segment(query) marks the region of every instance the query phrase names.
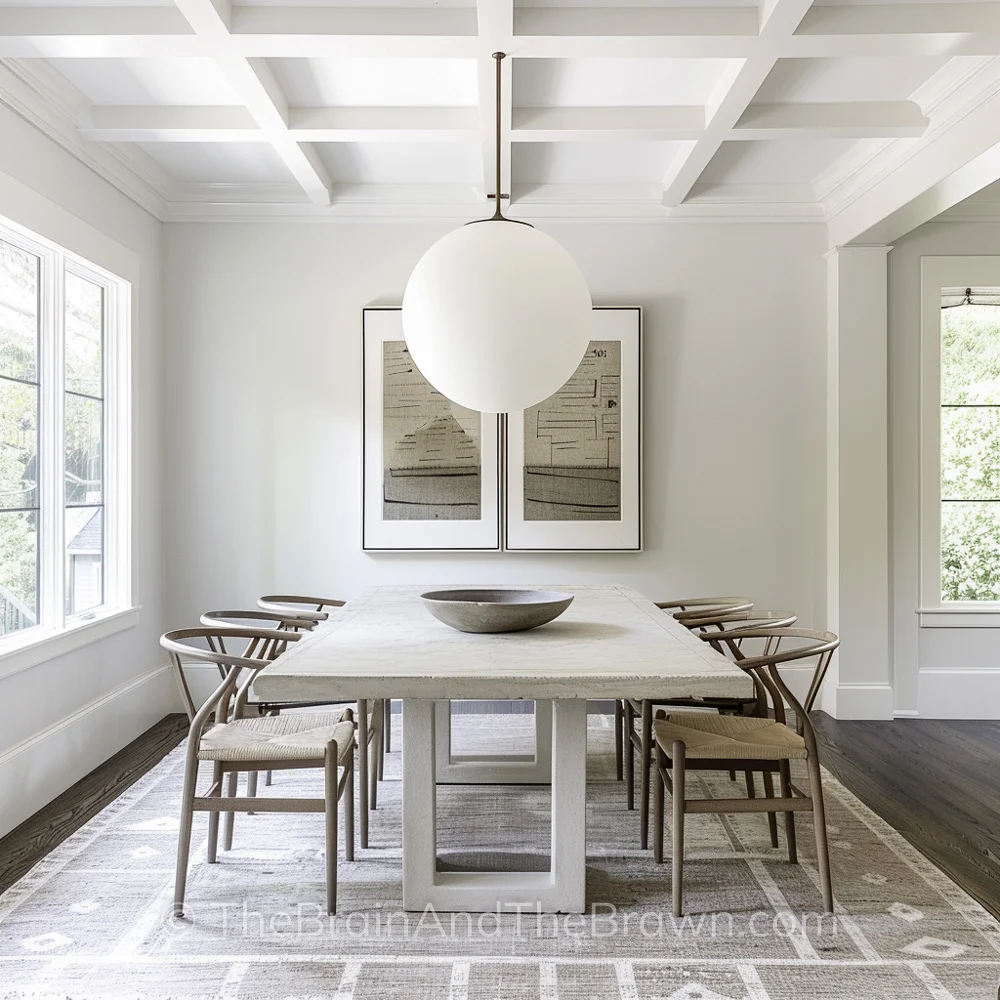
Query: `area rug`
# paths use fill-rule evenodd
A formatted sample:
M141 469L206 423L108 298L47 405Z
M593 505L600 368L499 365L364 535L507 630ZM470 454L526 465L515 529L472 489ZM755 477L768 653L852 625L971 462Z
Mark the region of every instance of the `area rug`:
M854 1000L995 1000L1000 979L1000 924L828 774L825 778L837 913L822 916L810 819L798 817L799 865L788 864L783 846L771 849L764 816L691 815L687 826L686 918L671 919L669 869L638 848L638 813L625 811L625 785L615 780L611 719L591 716L588 743L588 915L404 913L401 907L399 718L367 850L340 866L339 914L325 916L322 815L238 815L234 848L213 865L205 863L206 815L197 818L186 919L179 921L169 915L183 754L177 749L0 897L0 996L7 998L141 998L145 1000L383 1000L387 998L625 1000ZM439 788L439 848L442 866L460 866L482 851L499 867L521 863L522 854L543 865L548 845L549 791L544 787L465 787ZM454 738L463 750L504 744L512 750L531 738L531 716L455 715ZM262 795L319 794L320 772L283 772ZM727 775L697 775L697 794L730 797L734 788Z

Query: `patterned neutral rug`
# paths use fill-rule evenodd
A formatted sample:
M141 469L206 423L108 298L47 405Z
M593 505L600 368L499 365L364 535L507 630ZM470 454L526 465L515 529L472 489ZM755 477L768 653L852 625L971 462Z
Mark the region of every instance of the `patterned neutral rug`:
M588 765L588 916L403 913L401 907L399 752L390 755L372 823L372 846L353 864L340 861L339 915L325 916L322 816L314 814L237 816L235 848L212 867L205 863L206 814L196 819L187 919L169 917L183 750L177 750L0 897L0 994L4 997L278 1000L391 998L467 1000L536 998L739 1000L879 1000L995 1000L1000 979L1000 924L831 777L825 779L837 914L822 918L810 819L798 817L801 865L789 866L782 847L771 849L763 815L690 816L685 880L688 916L677 922L670 917L669 865L658 866L638 846L638 814L625 811L624 785L614 780L613 736L608 717L590 718ZM465 852L486 851L497 866L521 864L513 855L528 855L538 867L547 855L549 791L542 787L441 787L439 844L443 864L461 864ZM465 749L530 742L531 716L455 716L455 743ZM283 772L263 795L318 794L320 772ZM700 795L731 796L734 790L726 775L696 777Z

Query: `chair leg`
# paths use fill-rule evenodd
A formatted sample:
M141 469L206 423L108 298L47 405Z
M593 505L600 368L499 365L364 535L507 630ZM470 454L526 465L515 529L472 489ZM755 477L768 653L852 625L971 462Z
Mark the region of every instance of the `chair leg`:
M736 780L736 772L730 769L729 773L729 777L731 781L735 782Z
M217 862L217 856L219 821L219 813L214 811L209 814L209 822L207 848L207 860L210 865ZM221 796L223 791L222 787L223 773L221 760L213 763L213 789L218 788L217 794Z
M384 748L386 753L392 753L391 740L391 699L385 699L384 704Z
M640 846L643 851L648 848L650 763L652 751L652 702L645 698L641 703L641 751L640 792L641 796L640 809Z
M672 894L674 916L680 918L683 914L683 861L684 839L685 787L685 759L686 747L682 741L674 741L672 748L672 780L673 786L672 795L673 799Z
M350 862L354 862L355 856L354 801L355 795L355 774L353 752L347 757L346 766L348 771L345 795L344 837L345 845L345 859Z
M359 800L359 831L360 847L365 850L368 846L368 821L369 817L368 778L370 764L369 759L368 720L368 704L366 699L359 699L357 703L356 732L358 764Z
M752 771L745 771L744 774L748 798L756 798L756 792L754 775Z
M778 847L777 817L775 812L768 812L767 817L769 829L771 846L774 848ZM768 771L764 771L762 775L766 798L774 798L774 790L772 773Z
M254 799L257 795L258 783L258 771L250 771L247 776L247 796ZM247 815L253 815L253 812L248 812Z
M198 767L198 759L196 754L189 751L186 763L182 799L175 874L175 887L173 907L173 916L178 917L183 916L183 911L189 858Z
M624 715L625 731L624 740L625 746L624 773L626 788L627 810L634 810L634 747L632 737L634 730L634 711L630 701L626 700L624 707Z
M327 746L325 761L325 821L326 873L328 914L335 914L337 902L337 861L338 829L338 746L336 740L331 740Z
M789 811L784 814L785 820L785 830L789 861L792 865L797 863L797 851L795 821L795 812ZM779 787L782 798L791 798L792 794L790 783L790 770L788 761L780 761L779 766Z
M384 732L386 713L385 709L386 703L385 699L379 700L379 726L377 736L378 745L377 749L378 757L378 780L383 782L384 778L385 749L384 740Z
M234 812L225 812L223 846L225 851L232 851L233 836L234 816ZM238 774L236 771L228 772L225 794L230 797L235 797L237 792L237 786Z
M624 752L623 742L624 728L624 710L621 700L616 699L614 713L615 752L616 756L616 777L619 781L623 780Z
M833 913L833 898L825 816L825 809L822 790L819 763L815 755L810 755L807 761L810 785L810 795L813 805L813 819L815 830L817 860L821 883L821 889L825 911L829 913Z
M659 744L654 744L655 752L655 762L653 774L653 799L654 803L653 830L653 855L655 863L662 863L663 859L664 792L664 783L660 772L666 765L666 756Z
M265 786L269 788L272 784L272 771L268 769L265 773ZM275 710L268 714L275 715L275 716L279 714L278 710Z
M373 810L377 809L378 780L381 775L382 766L383 738L381 728L381 711L384 700L380 699L375 702L373 717L373 727L374 731L371 735L371 752L369 758L369 808Z

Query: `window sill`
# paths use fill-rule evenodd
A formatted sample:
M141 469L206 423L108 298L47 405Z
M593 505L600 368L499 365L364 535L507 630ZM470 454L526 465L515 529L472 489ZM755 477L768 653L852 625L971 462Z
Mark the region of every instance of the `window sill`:
M981 606L959 604L955 607L924 609L917 609L920 628L1000 628L1000 603L985 603Z
M59 630L39 628L26 630L22 633L9 636L0 641L0 680L37 664L68 653L88 644L105 638L136 625L139 619L139 606L102 612L93 618L76 621Z

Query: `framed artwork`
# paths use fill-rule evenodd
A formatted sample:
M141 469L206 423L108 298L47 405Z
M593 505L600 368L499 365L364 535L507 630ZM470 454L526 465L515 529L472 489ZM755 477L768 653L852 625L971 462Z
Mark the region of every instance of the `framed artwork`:
M368 550L496 550L500 548L500 493L499 416L483 414L453 404L429 385L412 362L403 339L399 308L363 310L363 549Z
M559 392L533 408L503 416L475 412L448 401L422 377L406 351L399 308L370 308L363 310L363 548L368 551L389 550L640 551L641 547L641 429L640 316L639 308L596 308L594 337L576 373Z
M639 308L597 308L594 312L594 337L575 375L554 396L527 410L507 415L505 434L505 547L509 550L637 551L641 549L641 383L640 361L641 317Z

